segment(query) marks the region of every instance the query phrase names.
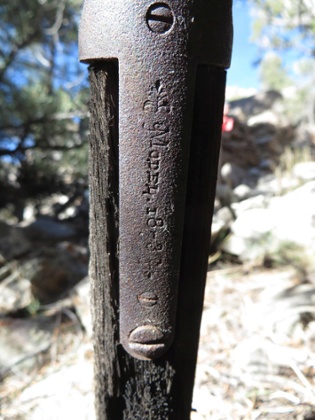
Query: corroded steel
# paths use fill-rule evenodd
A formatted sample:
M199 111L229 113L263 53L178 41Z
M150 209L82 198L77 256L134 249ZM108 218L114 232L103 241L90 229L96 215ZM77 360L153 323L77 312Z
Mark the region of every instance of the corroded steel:
M119 254L120 302L120 340L125 349L136 358L153 359L161 356L171 345L174 333L186 186L196 69L198 64L207 64L225 68L229 66L231 53L232 30L231 19L231 0L170 0L159 2L148 0L135 1L117 0L85 0L79 33L80 59L86 62L97 60L118 60L119 66L119 184L120 206L119 226L120 232Z

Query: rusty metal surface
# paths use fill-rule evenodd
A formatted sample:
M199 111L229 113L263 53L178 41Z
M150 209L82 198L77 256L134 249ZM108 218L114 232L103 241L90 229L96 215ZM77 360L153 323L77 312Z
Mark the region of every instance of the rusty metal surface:
M142 359L153 359L161 356L171 345L174 332L185 197L196 67L201 62L225 68L230 63L232 32L231 25L231 0L169 0L164 2L112 0L85 0L80 29L80 60L88 62L99 59L114 59L119 61L119 184L120 206L119 226L120 232L119 256L120 300L120 340L125 349L133 356Z

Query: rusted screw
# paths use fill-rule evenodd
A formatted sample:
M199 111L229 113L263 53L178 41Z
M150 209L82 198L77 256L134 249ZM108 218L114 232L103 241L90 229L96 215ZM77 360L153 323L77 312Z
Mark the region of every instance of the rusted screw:
M161 356L165 351L168 346L167 340L163 333L156 327L152 325L146 325L138 327L132 331L129 337L129 350L132 355L140 359L149 360Z
M146 18L147 20L147 24L149 28L152 32L161 34L169 31L173 25L174 21L174 17L172 11L168 5L164 3L157 3L150 6L148 10Z
M138 300L142 306L151 307L156 305L158 301L158 298L154 293L146 292L139 295L138 296Z

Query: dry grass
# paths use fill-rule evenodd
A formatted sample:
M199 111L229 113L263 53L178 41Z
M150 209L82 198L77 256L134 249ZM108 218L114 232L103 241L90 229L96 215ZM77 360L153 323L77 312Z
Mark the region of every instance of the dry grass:
M315 419L315 412L312 407L315 403L315 383L314 379L315 359L315 324L312 320L311 314L315 309L302 293L309 297L315 292L314 285L301 285L293 269L262 270L244 274L243 267L234 267L209 272L206 294L199 355L197 368L194 400L193 404L196 411L191 420L218 419Z

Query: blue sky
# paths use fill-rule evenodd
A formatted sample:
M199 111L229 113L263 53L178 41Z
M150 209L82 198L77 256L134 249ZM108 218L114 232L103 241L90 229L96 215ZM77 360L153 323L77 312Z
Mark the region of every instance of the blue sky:
M246 0L234 0L233 3L234 38L233 51L231 67L228 71L228 77L227 82L228 86L238 86L244 88L259 88L259 72L257 67L254 67L253 63L258 59L258 51L257 46L250 42L251 32L251 19L249 13L249 9Z

